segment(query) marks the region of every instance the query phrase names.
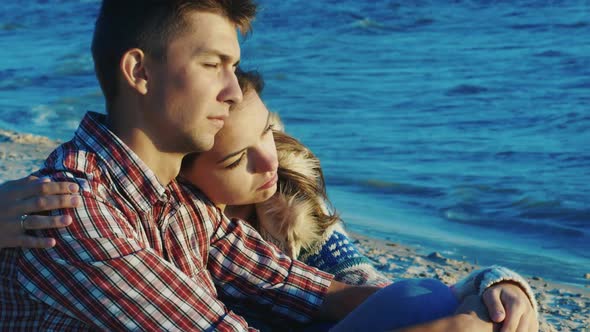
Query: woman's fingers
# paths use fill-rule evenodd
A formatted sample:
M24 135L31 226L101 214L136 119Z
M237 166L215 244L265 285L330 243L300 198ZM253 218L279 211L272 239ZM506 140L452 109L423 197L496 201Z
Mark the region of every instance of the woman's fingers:
M27 217L23 223L24 230L36 230L54 228L62 228L67 226L72 223L72 218L69 216L46 216L32 215Z
M42 238L25 235L23 235L18 238L16 243L12 247L35 248L49 248L54 247L56 243L55 239L51 238Z
M31 176L17 180L10 181L0 185L0 249L8 247L43 248L48 248L54 246L56 242L51 238L42 238L27 234L25 230L36 230L66 227L72 223L72 218L68 216L52 216L34 215L37 213L59 209L79 207L82 202L82 198L78 193L80 188L77 184L69 182L53 182L47 178L38 178Z
M49 248L54 246L56 242L53 238L45 238L33 236L26 234L26 230L35 230L66 227L72 223L72 218L69 216L48 216L30 215L25 218L23 223L21 224L20 220L11 221L5 224L1 227L3 232L0 236L0 249L11 247L36 248Z
M39 196L34 196L23 200L19 203L20 207L22 213L30 213L47 211L66 208L71 208L78 207L82 201L80 195L75 194L71 195L57 194L47 194Z
M5 195L16 201L39 196L52 195L75 194L79 192L79 187L77 184L69 182L53 182L47 178L39 178L32 176L20 179L6 182L0 186L0 194Z
M502 322L505 318L506 314L505 307L500 298L501 293L501 289L497 287L491 287L486 290L483 295L483 301L487 308L490 317L492 321L497 323Z
M79 187L76 183L68 182L52 182L48 179L43 179L30 180L26 183L22 190L23 198L42 195L54 195L73 194L78 193Z

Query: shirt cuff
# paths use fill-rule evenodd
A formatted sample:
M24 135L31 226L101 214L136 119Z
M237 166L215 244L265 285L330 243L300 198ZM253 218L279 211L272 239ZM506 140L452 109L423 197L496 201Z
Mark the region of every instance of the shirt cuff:
M286 299L276 306L276 310L280 312L282 311L287 315L302 323L306 323L316 316L326 296L329 287L334 279L334 275L320 270L314 267L309 266L297 260L293 260L290 273L285 283L285 293L290 295L290 299Z

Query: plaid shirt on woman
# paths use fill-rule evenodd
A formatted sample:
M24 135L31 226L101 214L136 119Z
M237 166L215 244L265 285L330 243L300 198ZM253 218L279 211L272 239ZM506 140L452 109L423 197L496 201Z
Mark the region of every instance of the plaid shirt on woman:
M131 150L103 125L105 116L90 112L83 120L73 139L61 146L50 155L38 176L49 176L56 181L71 181L79 184L83 198L82 208L59 210L55 214L70 215L75 222L67 228L38 232L37 235L56 237L57 245L50 249L0 249L0 330L85 330L98 329L121 330L212 330L229 331L249 329L243 318L228 310L218 297L251 306L252 310L298 322L306 322L321 304L333 276L290 259L262 240L256 231L240 221L230 221L190 185L174 181L165 187L160 184L153 173Z

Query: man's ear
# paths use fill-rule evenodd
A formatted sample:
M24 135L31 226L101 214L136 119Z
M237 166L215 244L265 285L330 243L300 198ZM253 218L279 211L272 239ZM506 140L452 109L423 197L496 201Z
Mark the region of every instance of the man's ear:
M148 78L146 66L146 57L143 51L137 48L134 48L129 50L121 57L120 68L123 77L123 82L144 96L147 92L147 86Z

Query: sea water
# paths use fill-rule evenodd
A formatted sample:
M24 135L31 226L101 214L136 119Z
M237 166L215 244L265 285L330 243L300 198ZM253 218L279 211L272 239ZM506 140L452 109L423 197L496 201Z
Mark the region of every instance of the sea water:
M380 0L278 1L262 0L253 33L242 39L242 65L247 69L257 69L264 75L267 84L263 96L269 108L281 114L289 132L311 147L322 161L330 196L349 229L376 237L411 244L483 264L501 263L524 273L587 286L584 276L590 269L590 1L392 1ZM60 140L69 139L86 110L104 111L102 95L95 78L89 47L99 1L26 1L4 0L0 17L0 128L45 135Z

